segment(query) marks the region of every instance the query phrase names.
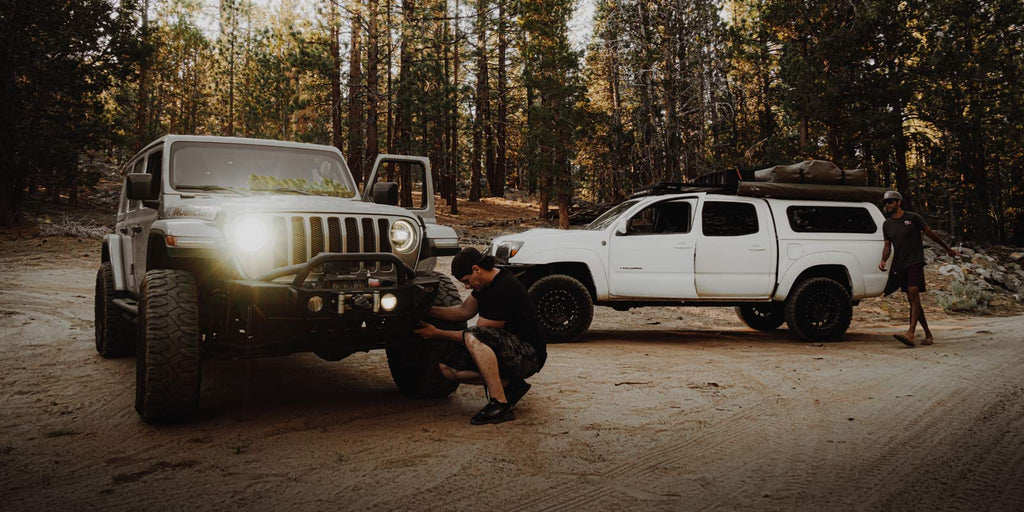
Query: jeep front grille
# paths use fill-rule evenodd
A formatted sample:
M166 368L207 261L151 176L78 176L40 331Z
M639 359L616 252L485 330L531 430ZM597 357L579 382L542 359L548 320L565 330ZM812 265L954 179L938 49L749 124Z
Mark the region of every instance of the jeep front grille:
M322 252L347 253L366 252L370 253L383 252L390 253L392 249L390 242L390 220L386 218L371 217L308 215L282 215L264 216L272 234L268 246L267 264L272 256L273 268L304 263ZM390 264L377 267L375 263L369 270L389 272L393 269ZM251 276L264 272L268 269L243 268ZM352 271L360 270L360 264L353 262ZM250 267L244 261L242 267Z

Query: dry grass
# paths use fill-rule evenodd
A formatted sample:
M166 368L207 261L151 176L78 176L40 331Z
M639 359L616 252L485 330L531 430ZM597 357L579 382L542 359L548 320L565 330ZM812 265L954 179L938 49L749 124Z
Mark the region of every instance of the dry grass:
M112 231L109 227L90 221L81 222L73 219L64 213L59 220L53 222L40 224L39 229L40 236L64 236L76 238L86 238L101 239L107 234Z

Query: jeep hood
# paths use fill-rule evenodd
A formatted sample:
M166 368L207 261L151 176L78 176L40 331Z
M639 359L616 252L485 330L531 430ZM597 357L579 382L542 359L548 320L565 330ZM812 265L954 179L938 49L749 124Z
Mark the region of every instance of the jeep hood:
M259 212L272 213L295 213L337 215L373 215L414 217L414 213L399 207L365 202L357 198L348 199L335 197L292 195L259 195L246 197L236 196L218 195L182 197L174 206L202 206L218 208L228 217L239 214Z

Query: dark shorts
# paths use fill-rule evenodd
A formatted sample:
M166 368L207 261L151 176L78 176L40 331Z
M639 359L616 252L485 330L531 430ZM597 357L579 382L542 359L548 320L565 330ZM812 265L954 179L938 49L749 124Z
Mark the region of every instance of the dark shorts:
M504 379L512 380L525 379L539 370L536 352L532 345L519 339L516 335L499 328L480 327L474 326L466 329L466 334L471 334L494 351L498 362L500 376ZM464 344L456 344L448 354L440 359L441 363L456 370L463 371L480 371Z
M926 292L926 285L924 275L924 264L917 264L909 267L898 274L900 290L906 293L909 287L917 287L919 292Z

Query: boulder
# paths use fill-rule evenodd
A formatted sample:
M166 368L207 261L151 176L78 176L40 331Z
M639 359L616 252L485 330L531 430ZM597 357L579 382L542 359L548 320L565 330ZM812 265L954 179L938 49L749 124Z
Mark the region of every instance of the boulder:
M961 281L965 280L964 270L959 266L954 264L942 265L938 270L941 275L952 275L957 277Z

